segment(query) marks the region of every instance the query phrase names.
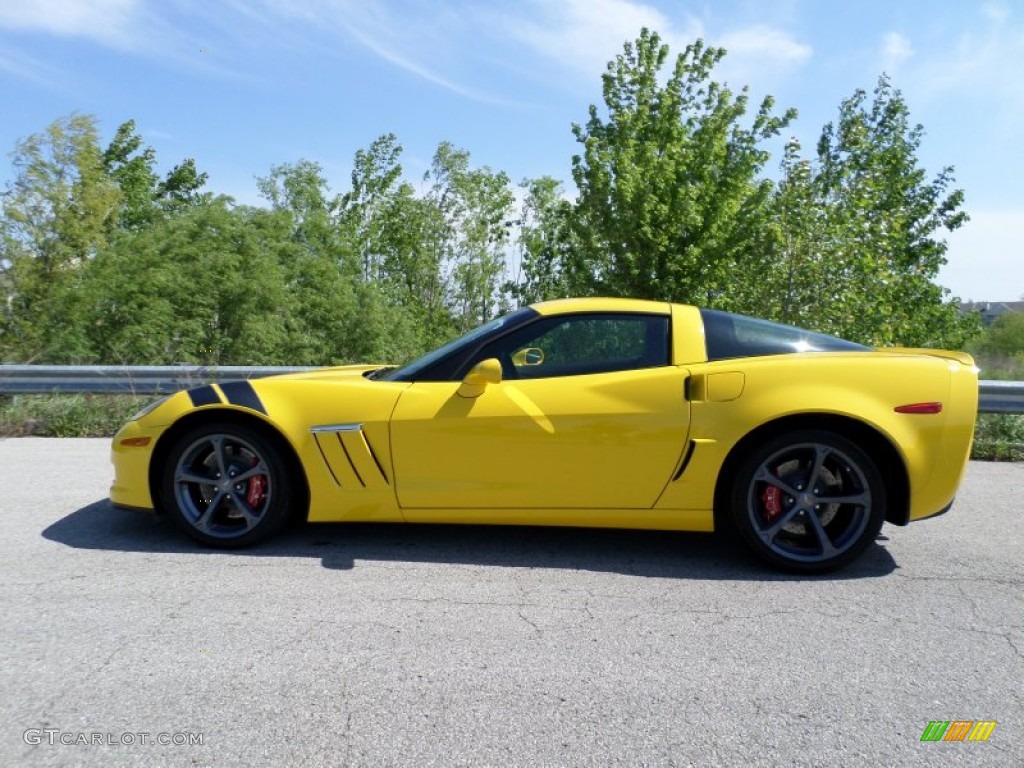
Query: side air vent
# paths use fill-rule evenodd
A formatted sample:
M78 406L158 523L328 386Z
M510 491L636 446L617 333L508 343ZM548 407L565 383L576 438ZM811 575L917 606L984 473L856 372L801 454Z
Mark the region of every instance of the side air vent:
M693 455L697 443L693 440L690 440L684 452L677 470L672 477L672 482L678 481L687 467Z
M388 480L381 464L366 437L362 424L339 424L313 427L311 430L320 452L335 482L341 487L349 490L368 489L382 489L388 486Z

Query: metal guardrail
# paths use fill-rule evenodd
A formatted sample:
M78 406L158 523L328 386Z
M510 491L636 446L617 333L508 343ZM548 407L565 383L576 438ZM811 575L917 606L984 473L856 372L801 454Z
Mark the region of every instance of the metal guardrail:
M67 393L155 395L166 394L211 382L265 377L271 375L316 370L312 367L255 366L74 366L0 365L0 395ZM1011 413L1024 414L1024 382L983 380L979 384L979 413Z
M979 385L979 413L1001 413L1024 414L1024 382L1012 381L980 380Z
M265 377L278 374L300 372L315 369L310 367L246 366L122 366L0 365L0 394L47 394L56 393L121 394L154 395L167 394L212 382Z

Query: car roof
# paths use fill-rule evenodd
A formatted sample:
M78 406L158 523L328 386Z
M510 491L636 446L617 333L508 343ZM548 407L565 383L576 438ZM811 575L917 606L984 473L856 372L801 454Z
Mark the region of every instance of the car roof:
M637 299L594 297L561 299L541 302L530 306L542 315L553 315L592 312L615 312L657 314L667 315L671 313L671 303Z

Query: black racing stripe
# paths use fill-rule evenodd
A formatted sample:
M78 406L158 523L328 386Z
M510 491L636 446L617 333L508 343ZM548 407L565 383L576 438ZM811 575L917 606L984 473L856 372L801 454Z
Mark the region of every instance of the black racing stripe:
M247 408L267 415L267 412L255 391L249 381L243 380L221 383L220 382L219 386L229 403Z
M206 405L217 404L221 402L220 398L214 389L210 384L205 386L189 390L188 394L192 402L193 406L197 407Z

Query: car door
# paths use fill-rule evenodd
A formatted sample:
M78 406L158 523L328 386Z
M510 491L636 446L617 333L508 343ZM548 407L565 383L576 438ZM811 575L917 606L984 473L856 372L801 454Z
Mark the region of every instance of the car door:
M684 397L685 369L669 365L669 315L604 313L546 317L482 348L466 365L496 358L502 365L502 381L487 385L476 398L459 394L461 382L415 382L403 392L390 421L398 501L403 509L499 509L648 508L653 505L676 467L687 437L690 407Z

